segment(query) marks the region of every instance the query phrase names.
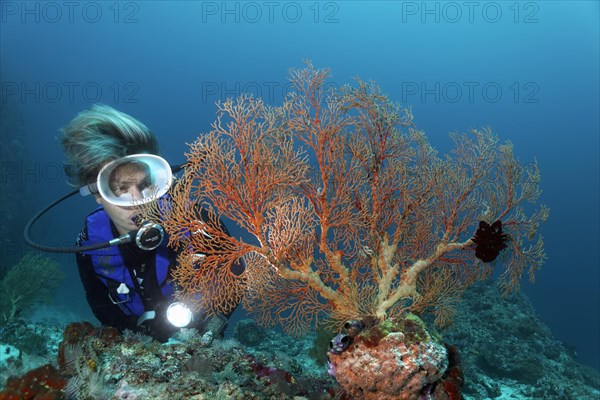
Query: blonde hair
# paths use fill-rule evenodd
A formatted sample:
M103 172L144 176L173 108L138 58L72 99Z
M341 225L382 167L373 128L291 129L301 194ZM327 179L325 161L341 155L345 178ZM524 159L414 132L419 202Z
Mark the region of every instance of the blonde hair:
M70 179L72 184L82 186L94 181L100 169L108 162L128 155L140 153L158 154L158 142L155 136L146 126L136 119L111 107L104 105L96 105L80 113L62 129L61 142L66 158L65 170Z

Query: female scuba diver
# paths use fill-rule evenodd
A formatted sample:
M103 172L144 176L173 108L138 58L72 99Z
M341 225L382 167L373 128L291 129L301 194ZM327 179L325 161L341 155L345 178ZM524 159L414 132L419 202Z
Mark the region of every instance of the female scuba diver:
M158 141L148 128L135 118L104 105L97 105L79 114L62 129L61 142L67 161L66 173L82 194L92 194L100 206L87 216L84 227L77 240L77 264L88 302L94 314L101 323L118 329L143 332L163 343L182 327L195 328L202 332L210 329L216 336L223 333L227 319L221 315L207 318L201 313L194 314L183 304L176 300L176 285L171 279L171 272L176 266L177 251L167 247L167 240L160 225L153 224L143 225L135 206L164 196L172 182L172 171L168 163L158 156ZM237 269L240 274L244 267L238 264Z

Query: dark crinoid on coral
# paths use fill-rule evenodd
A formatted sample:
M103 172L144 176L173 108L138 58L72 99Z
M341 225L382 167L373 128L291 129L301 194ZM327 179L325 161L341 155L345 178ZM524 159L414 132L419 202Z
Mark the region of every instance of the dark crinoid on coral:
M477 244L475 251L476 251L475 256L484 262L490 262L495 260L501 250L507 247L506 242L508 238L508 235L502 232L502 224L500 220L497 220L490 225L484 221L480 221L479 227L476 232L473 238L473 242Z

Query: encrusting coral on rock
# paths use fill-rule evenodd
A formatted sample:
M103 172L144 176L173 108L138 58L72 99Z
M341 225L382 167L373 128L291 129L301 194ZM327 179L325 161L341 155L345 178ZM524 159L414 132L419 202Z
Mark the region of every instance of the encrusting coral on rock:
M409 313L397 321L386 321L365 329L359 333L353 332L351 343L345 351L330 351L330 372L344 388L351 398L370 400L402 400L419 399L422 395L436 391L436 386L440 386L434 399L441 400L451 399L457 400L461 397L450 397L454 393L460 394L461 382L453 382L451 392L444 387L450 382L442 382L449 365L447 349L439 337L432 336L419 318Z

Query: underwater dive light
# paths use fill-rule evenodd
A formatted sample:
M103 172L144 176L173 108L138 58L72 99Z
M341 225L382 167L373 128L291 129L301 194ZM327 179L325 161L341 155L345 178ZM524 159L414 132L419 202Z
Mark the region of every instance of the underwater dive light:
M170 304L166 311L166 317L169 322L174 326L178 328L183 328L187 326L192 322L193 318L193 314L189 307L187 307L184 303L180 302L175 302Z

